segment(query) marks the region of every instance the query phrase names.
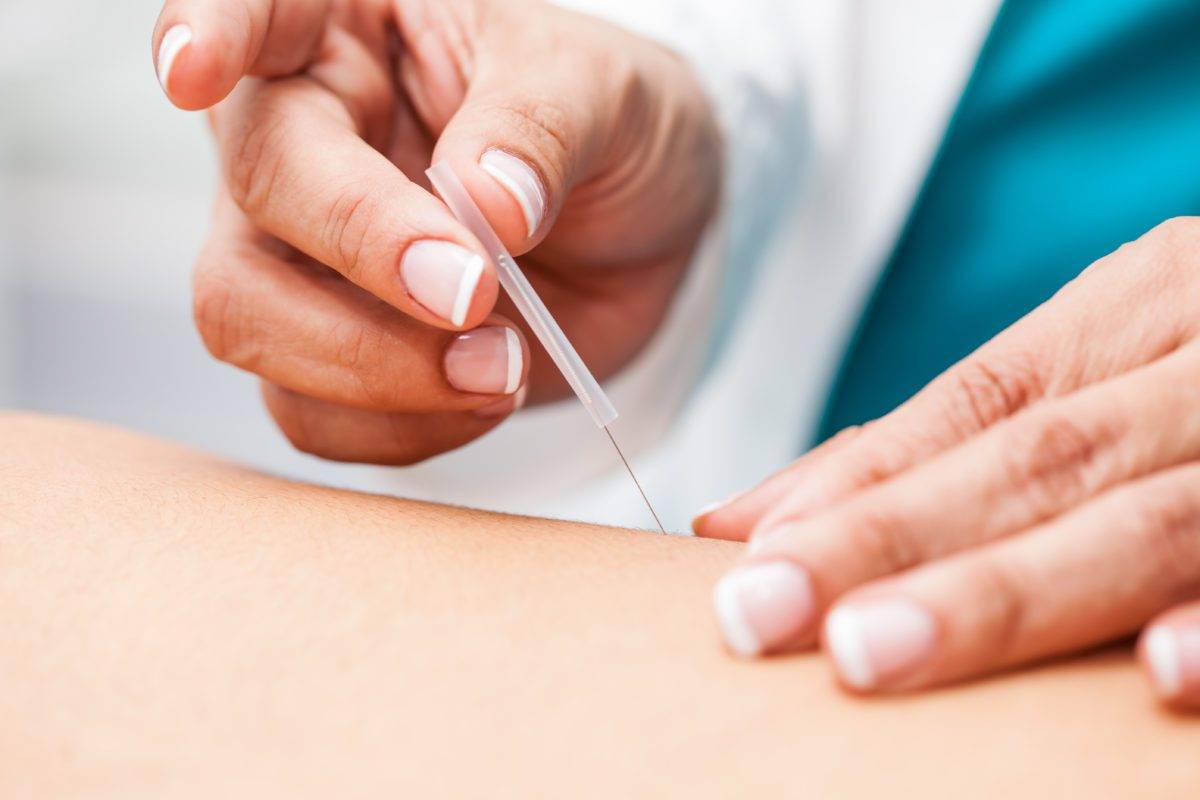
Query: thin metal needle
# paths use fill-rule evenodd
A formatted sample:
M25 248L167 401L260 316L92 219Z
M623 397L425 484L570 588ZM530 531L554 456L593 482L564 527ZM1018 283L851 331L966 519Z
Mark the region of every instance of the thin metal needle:
M665 534L667 533L640 483L618 444L608 426L603 426L603 429L608 436L646 505L658 527L661 533Z

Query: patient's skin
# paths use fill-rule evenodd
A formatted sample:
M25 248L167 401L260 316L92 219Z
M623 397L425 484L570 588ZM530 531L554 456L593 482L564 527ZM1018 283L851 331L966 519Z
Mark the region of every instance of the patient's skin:
M751 666L722 654L705 603L712 581L738 555L736 545L480 513L294 484L245 470L174 446L83 423L0 415L0 758L0 797L496 797L1090 797L1195 797L1200 789L1200 722L1155 708L1127 650L1119 650L931 694L864 701L837 692L821 660L800 656Z

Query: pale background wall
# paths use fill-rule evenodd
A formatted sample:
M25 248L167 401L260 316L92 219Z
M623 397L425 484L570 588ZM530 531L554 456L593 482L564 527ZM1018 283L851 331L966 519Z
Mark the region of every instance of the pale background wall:
M331 466L293 452L261 411L253 379L211 361L190 324L190 267L207 223L214 169L203 116L174 110L160 94L151 66L149 37L160 4L155 0L72 0L68 4L35 0L1 0L0 5L0 406L46 410L108 421L193 444L273 470L340 483L352 483L358 468Z

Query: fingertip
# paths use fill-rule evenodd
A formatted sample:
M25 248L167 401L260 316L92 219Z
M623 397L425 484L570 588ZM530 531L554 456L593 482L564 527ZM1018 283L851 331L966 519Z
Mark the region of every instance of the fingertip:
M514 255L520 255L529 251L544 237L549 225L547 219L548 199L543 180L526 161L495 147L476 154L468 153L445 156L435 152L434 161L447 160L466 188L490 226L506 249Z
M476 251L452 241L440 239L422 239L408 245L401 256L399 268L401 282L409 300L425 313L419 317L437 326L451 330L464 330L476 327L490 314L497 300L499 285L492 261Z
M748 492L738 492L721 500L710 503L697 511L691 523L693 532L699 537L740 541L744 541L748 538L749 528L738 524L739 518L737 501Z
M739 491L721 500L711 503L698 511L692 522L693 532L699 537L748 542L759 522L777 499L776 494L767 490L767 485L760 485L749 489Z
M489 175L506 192L510 204L515 203L525 227L524 234L526 239L532 239L536 237L544 220L547 207L547 195L542 179L530 164L517 156L498 148L490 148L481 155L478 164L480 169Z
M1158 696L1166 702L1175 702L1182 693L1183 685L1179 641L1170 625L1158 624L1148 628L1142 637L1140 645L1140 654L1143 665Z
M208 108L220 101L231 91L240 76L237 66L230 61L225 48L187 22L178 22L168 26L162 35L156 50L155 66L157 78L164 93L172 104L183 110L193 111Z
M528 369L528 352L520 332L513 326L502 324L486 324L457 335L449 343L444 351L442 360L443 370L449 384L458 391L472 394L512 396L524 385ZM489 323L499 321L493 318Z
M465 307L465 311L458 321L452 318L451 322L464 329L474 328L481 324L494 310L499 295L499 284L494 265L490 259L481 256L480 271L474 289Z
M912 678L933 660L938 646L939 626L935 616L922 604L910 598L884 595L840 602L826 616L822 624L821 641L832 662L840 682L856 694L901 688L915 688L918 684Z
M156 59L156 73L161 87L170 97L170 79L173 67L179 56L188 46L195 37L192 28L184 23L172 25L163 35L157 48Z
M1181 709L1200 709L1200 624L1200 616L1193 610L1191 614L1168 614L1167 619L1156 622L1147 627L1140 639L1138 654L1144 670L1158 698L1165 704Z

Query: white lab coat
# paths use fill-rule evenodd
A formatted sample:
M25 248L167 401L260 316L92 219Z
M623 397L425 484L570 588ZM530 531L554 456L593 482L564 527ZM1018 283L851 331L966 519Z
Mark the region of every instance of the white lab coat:
M998 0L859 0L703 2L699 0L560 0L663 41L684 53L700 71L725 129L728 180L723 208L664 327L643 354L608 385L621 417L614 428L668 529L684 531L697 507L749 486L797 456L812 431L847 338L910 207L998 6ZM647 527L652 524L610 446L575 401L524 411L485 439L413 470L383 474L379 488L472 506Z

